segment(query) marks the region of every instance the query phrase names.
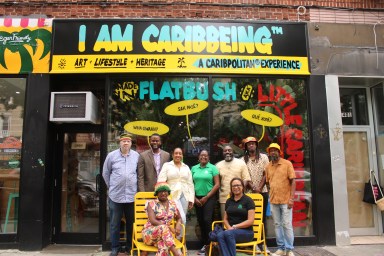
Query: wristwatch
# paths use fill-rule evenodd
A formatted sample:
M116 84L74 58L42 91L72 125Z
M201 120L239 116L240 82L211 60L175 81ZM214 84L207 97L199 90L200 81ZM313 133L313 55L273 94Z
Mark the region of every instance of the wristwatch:
M236 229L236 225L232 225L233 229Z

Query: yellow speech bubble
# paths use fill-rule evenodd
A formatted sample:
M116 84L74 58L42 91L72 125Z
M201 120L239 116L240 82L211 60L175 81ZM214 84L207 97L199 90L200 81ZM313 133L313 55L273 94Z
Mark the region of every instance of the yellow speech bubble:
M152 121L134 121L128 123L124 125L124 129L128 132L136 135L145 136L150 136L155 133L162 135L168 132L169 131L169 127L161 123Z
M183 101L177 102L172 104L165 108L164 112L169 115L174 116L181 116L188 115L200 112L201 111L208 107L208 103L207 101L199 100L185 100Z
M241 112L241 116L247 120L253 123L264 126L271 127L277 127L282 125L283 124L283 120L279 117L271 113L259 110L249 109Z

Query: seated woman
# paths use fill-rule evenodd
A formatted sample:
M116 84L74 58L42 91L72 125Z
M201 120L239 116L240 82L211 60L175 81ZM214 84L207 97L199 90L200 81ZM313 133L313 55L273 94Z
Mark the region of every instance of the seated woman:
M155 194L158 198L150 201L147 203L146 210L148 217L148 222L143 226L142 234L144 243L148 245L154 245L158 247L158 251L155 256L168 256L170 250L174 256L179 256L182 254L176 249L173 234L179 235L181 231L181 218L174 201L167 199L171 191L169 185L164 182L155 184ZM171 225L173 220L176 220L176 225L174 229Z
M233 178L230 183L230 198L227 199L225 206L224 220L223 219L226 230L218 234L217 238L220 250L223 256L236 256L236 243L251 242L254 235L252 224L253 226L254 219L255 205L252 199L248 196L244 194L244 182L239 178Z

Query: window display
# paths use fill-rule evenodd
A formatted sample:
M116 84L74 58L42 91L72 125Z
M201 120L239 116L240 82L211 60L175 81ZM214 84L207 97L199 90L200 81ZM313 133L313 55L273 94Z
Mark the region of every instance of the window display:
M19 192L20 168L22 141L23 120L26 79L22 78L0 78L0 197L0 229L0 233L13 233L17 231Z
M168 152L177 147L181 147L184 151L184 162L191 167L197 164L197 155L201 150L206 149L210 152L211 163L215 164L222 159L221 150L224 144L229 143L233 147L235 157L243 156L242 140L249 136L257 137L262 153L272 141L280 144L285 158L292 162L296 172L296 195L294 209L293 223L296 235L303 236L313 235L312 220L312 204L309 136L308 131L308 115L305 79L246 78L208 77L122 77L111 80L109 96L108 151L117 148L116 138L124 131L135 135L135 148L139 153L149 148L149 136L154 133L162 135L162 148ZM196 241L199 234L193 209L187 216L187 239ZM270 227L267 236L274 236L274 229ZM271 218L267 224L273 226Z

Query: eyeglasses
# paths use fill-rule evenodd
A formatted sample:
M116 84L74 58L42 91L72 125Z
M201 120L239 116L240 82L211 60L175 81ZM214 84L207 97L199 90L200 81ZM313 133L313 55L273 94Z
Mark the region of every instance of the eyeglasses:
M232 188L238 187L242 187L242 185L240 184L234 184L236 185L232 185Z

